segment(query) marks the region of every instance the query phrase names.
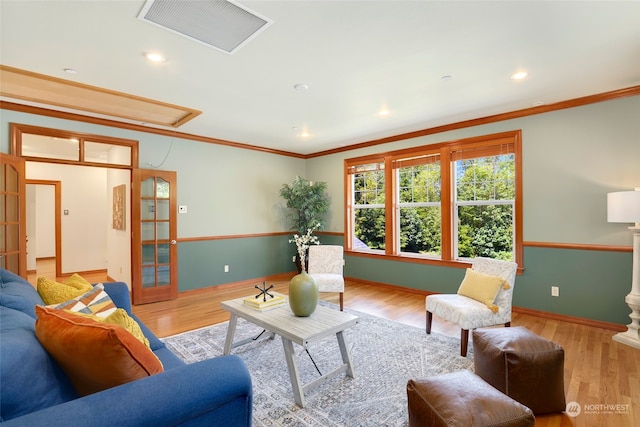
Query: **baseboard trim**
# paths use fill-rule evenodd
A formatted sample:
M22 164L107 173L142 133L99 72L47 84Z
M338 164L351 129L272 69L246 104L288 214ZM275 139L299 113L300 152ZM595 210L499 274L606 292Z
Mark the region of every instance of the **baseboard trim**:
M107 274L107 269L97 269L95 270L91 270L79 271L71 273L63 273L58 277L66 278L72 276L73 274L77 274L81 276L85 275L94 274Z
M555 320L603 329L619 332L627 331L627 326L614 323L573 316L566 315L527 308L514 306L512 310L516 313L528 315L541 318ZM380 288L400 288L404 291L411 293L418 294L426 296L438 293L429 291L371 281L350 277L344 277L347 280Z
M584 318L559 314L521 307L513 307L513 311L520 314L524 314L542 318L561 321L609 330L619 332L623 332L627 330L626 326L614 323L607 322Z

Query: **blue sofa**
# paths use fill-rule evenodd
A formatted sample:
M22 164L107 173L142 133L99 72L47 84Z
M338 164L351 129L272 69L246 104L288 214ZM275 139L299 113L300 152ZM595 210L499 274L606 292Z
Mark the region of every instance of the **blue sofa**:
M0 268L0 425L5 426L124 426L250 426L252 419L252 385L250 375L243 361L236 356L223 356L188 365L175 356L131 311L129 291L127 285L121 282L105 283L105 290L117 306L123 308L139 323L153 350L163 364L165 372L79 398L69 379L40 344L35 335L35 305L44 305L42 300L32 285L22 278Z

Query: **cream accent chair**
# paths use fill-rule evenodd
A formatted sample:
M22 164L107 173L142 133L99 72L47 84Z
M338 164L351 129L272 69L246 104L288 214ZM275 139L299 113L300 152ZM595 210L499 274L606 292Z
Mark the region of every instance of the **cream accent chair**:
M318 284L319 292L340 292L340 310L343 311L344 282L343 271L344 262L343 253L343 247L336 245L311 245L309 248L308 261L308 274L314 278Z
M512 299L517 269L517 264L513 262L477 257L472 261L472 270L482 273L500 277L508 283L508 289L500 288L494 304L499 308L495 313L483 303L459 294L435 294L426 296L426 333L430 335L433 314L443 319L456 324L461 328L461 356L466 357L469 338L469 331L476 328L494 326L504 324L506 328L510 326L512 307Z

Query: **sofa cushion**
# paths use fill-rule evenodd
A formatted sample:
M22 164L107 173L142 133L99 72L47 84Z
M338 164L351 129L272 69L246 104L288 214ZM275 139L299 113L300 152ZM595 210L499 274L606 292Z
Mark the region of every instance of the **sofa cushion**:
M23 278L3 269L0 269L0 306L11 308L27 314L35 319L35 314L34 307L43 303L42 299L38 294L33 286Z
M98 284L90 290L65 302L58 304L50 305L47 307L62 310L66 310L88 314L92 314L101 317L107 317L117 310L115 305L109 296L104 290L104 284Z
M90 282L87 281L76 273L71 276L65 282L60 283L45 277L39 277L37 280L37 292L41 297L45 304L49 305L62 303L85 293L93 288Z
M505 283L505 280L499 277L478 272L468 268L464 278L458 290L458 294L468 297L483 303L495 312L497 312L498 308L494 303L499 292Z
M35 331L36 337L67 374L79 394L83 396L158 373L163 371L162 364L152 351L120 326L102 323L60 310L37 306L36 311L37 317Z
M0 420L7 420L65 402L77 398L78 396L69 379L36 339L34 327L34 318L27 314L10 308L0 306L0 362L2 386L0 388Z

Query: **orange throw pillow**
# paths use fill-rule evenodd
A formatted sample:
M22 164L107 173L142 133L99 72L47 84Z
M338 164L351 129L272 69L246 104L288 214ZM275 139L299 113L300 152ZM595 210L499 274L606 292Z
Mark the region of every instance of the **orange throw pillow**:
M152 351L122 327L103 323L63 311L40 306L35 306L37 318L35 328L37 338L50 355L54 358L69 377L77 392L82 396L90 394L122 384L146 377L163 371L162 364Z

